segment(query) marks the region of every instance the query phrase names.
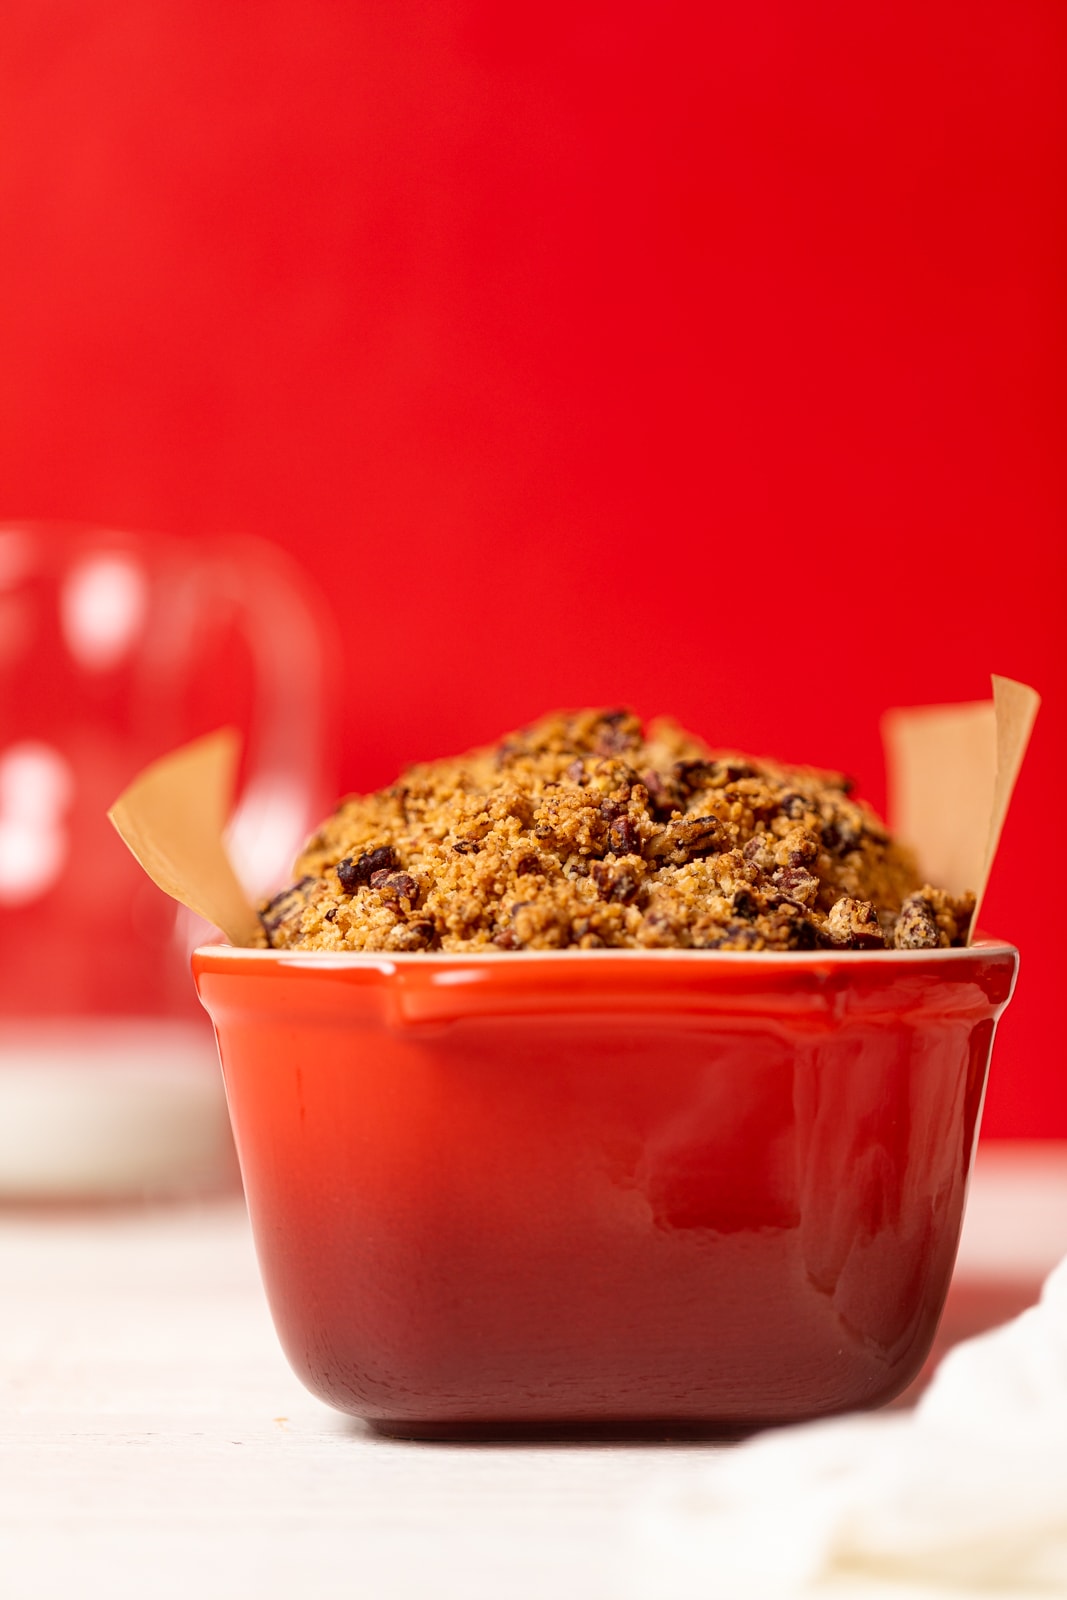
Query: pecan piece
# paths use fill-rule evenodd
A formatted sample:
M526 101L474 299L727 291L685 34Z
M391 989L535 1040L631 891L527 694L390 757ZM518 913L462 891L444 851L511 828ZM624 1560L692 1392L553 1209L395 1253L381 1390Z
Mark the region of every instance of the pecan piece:
M287 925L298 922L310 898L310 890L316 881L313 877L304 876L291 886L278 893L259 910L258 916L269 946L273 946L273 935Z
M816 928L808 919L798 919L789 929L787 935L787 948L794 950L809 950L817 948L819 942Z
M657 816L662 820L669 818L673 812L680 812L685 806L685 793L676 779L659 773L653 769L648 769L640 774L640 780L648 793L650 805Z
M690 792L709 786L715 778L719 764L703 758L676 761L672 768L672 776L683 789Z
M799 793L790 791L781 796L778 802L779 809L785 817L793 821L800 821L809 813L814 811L814 805Z
M756 770L749 764L739 760L719 759L713 763L713 767L710 782L717 787L737 782L743 779L757 776Z
M885 941L874 906L870 901L859 901L843 895L833 905L827 917L826 931L831 941L836 945L854 949L871 948L884 948Z
M598 895L602 900L615 903L630 904L639 895L640 883L631 873L605 862L592 863L591 874L597 887Z
M640 838L635 824L629 816L623 815L612 821L608 833L609 848L617 855L640 855Z
M750 921L757 917L759 910L758 904L752 893L742 889L733 896L732 909L735 917Z
M636 936L638 944L644 947L658 948L684 944L683 930L679 928L669 915L662 911L651 909L645 913Z
M355 859L347 857L337 863L336 871L344 893L351 894L369 884L374 874L382 871L395 869L400 865L396 852L391 846L385 846L364 853Z
M863 836L862 829L858 828L848 819L838 817L823 824L821 834L823 848L830 854L836 856L843 856L860 848Z
M922 893L915 893L904 899L893 933L893 942L896 949L929 949L938 948L942 941L933 910Z
M648 856L662 864L681 865L697 857L723 848L725 841L724 828L717 818L707 816L672 822L651 838L648 847Z
M543 870L543 864L542 859L538 853L529 850L520 852L512 858L511 865L517 876L537 873Z
M419 891L417 881L407 873L399 872L392 872L388 869L382 869L373 873L368 885L380 894L383 903L395 912L410 910L416 905Z
M771 884L779 897L805 909L814 903L819 889L819 880L799 864L778 868L771 876Z
M755 864L760 870L771 871L775 863L773 849L775 841L771 835L757 834L748 840L743 847L742 854L745 861Z
M603 712L598 719L592 746L595 753L604 756L620 755L635 748L640 744L642 733L640 720L631 712L625 709Z

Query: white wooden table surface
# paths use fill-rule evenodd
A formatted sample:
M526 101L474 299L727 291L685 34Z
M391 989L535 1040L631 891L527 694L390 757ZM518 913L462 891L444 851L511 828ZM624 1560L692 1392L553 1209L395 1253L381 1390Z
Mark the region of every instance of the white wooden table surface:
M612 1600L634 1592L631 1535L636 1510L656 1478L701 1467L713 1444L440 1445L385 1442L308 1396L288 1370L269 1324L241 1204L231 1200L197 1206L70 1213L0 1211L0 1598L7 1600L136 1595L161 1600L207 1597L344 1596L531 1600L559 1596ZM944 1327L949 1339L1000 1319L1027 1304L1046 1270L1067 1251L1067 1147L990 1145L980 1152L957 1276Z

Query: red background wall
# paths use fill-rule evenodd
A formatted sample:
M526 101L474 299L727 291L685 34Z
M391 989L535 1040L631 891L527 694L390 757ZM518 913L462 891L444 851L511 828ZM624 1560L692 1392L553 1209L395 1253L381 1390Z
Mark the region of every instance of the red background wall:
M203 538L221 528L262 534L294 552L316 576L343 629L346 656L336 774L346 788L384 782L404 760L469 745L558 703L621 702L674 713L714 741L850 768L882 800L878 715L891 704L985 697L990 668L1034 682L1046 700L987 906L986 925L1024 947L1023 978L1004 1027L985 1123L992 1134L1067 1134L1060 966L1059 810L1065 788L1063 623L1067 332L1067 11L1058 0L904 0L892 6L573 1L520 9L483 0L272 0L248 9L200 0L7 0L0 37L0 515L88 519Z

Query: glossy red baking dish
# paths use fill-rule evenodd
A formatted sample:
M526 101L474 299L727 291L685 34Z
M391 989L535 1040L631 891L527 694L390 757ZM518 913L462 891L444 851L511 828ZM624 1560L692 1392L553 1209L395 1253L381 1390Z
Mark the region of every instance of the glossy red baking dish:
M256 1244L276 1328L293 1368L316 1395L388 1432L423 1434L590 1424L739 1426L804 1418L887 1401L911 1381L931 1346L954 1261L996 1022L1012 991L1018 956L1010 945L925 953L767 954L604 952L387 957L203 948L193 956L197 985L215 1028Z

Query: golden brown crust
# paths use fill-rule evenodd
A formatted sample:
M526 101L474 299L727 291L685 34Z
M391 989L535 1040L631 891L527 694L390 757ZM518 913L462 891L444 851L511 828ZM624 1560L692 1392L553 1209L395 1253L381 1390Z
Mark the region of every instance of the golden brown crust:
M311 839L295 865L295 884L260 909L270 945L339 951L490 950L594 948L807 949L931 948L964 941L974 897L956 899L921 884L912 858L840 775L711 751L699 740L666 720L645 728L631 711L556 712L485 750L412 768L385 791L346 799Z

